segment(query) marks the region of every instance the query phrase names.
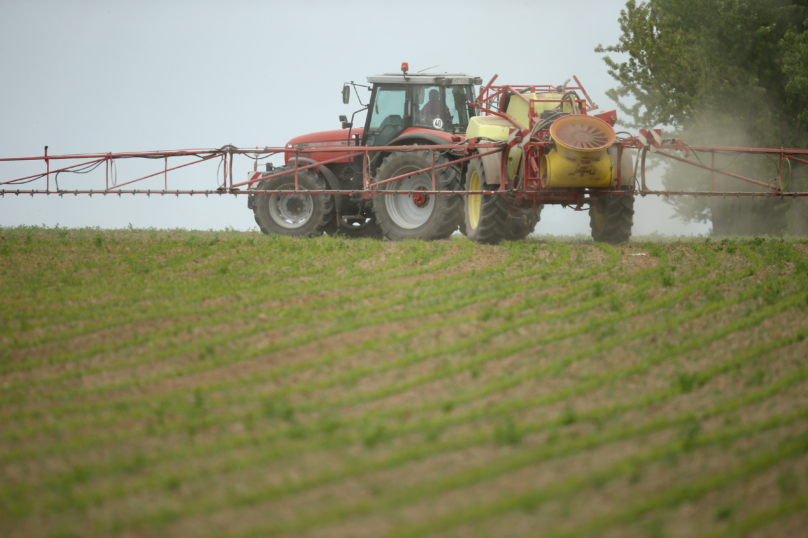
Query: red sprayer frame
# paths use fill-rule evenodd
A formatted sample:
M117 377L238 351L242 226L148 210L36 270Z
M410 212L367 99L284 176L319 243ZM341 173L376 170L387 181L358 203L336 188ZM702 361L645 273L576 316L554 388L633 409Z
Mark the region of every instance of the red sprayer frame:
M429 146L352 147L347 151L350 156L363 158L364 195L412 195L418 193L430 195L473 194L510 194L527 201L545 204L570 204L578 206L589 196L609 195L718 196L773 197L805 197L808 192L785 192L782 187L782 168L785 161L808 164L808 149L772 149L685 145L681 141L645 143L642 135L618 141L620 151L639 150L639 172L640 188L635 190L542 188L538 163L550 140L534 137L528 143L521 137L530 134L526 131L513 137L509 142L491 143L477 143L473 140L451 145ZM244 155L256 156L291 153L298 157L306 154L299 149L283 148L227 148L215 149L91 154L49 155L21 158L1 158L0 163L27 161L43 161L45 172L0 181L0 195L116 195L196 195L252 194L257 191L253 187L258 181L292 172L257 172L253 179L235 183L233 179L233 164L235 156ZM423 173L434 175L434 170L459 164L485 155L503 152L503 166L511 149L518 145L522 147L524 181L514 188L505 183L504 173L499 190L464 192L431 190L425 191L385 190L378 187L402 178ZM711 176L720 175L768 189L768 192L752 191L671 191L650 189L647 184L646 161L649 152L711 172ZM449 162L379 181L373 178L368 168L368 153L381 151L414 151L451 152L459 157ZM772 184L687 160L693 152L763 154L776 157L778 162L776 184ZM211 160L219 160L222 174L216 176L216 188L184 189L170 189L169 172ZM105 166L105 177L97 188L67 189L51 189L51 175L96 164ZM116 160L127 158L160 159L162 165L158 171L119 183L115 180ZM340 154L335 158L313 164L301 164L295 168L294 173L345 159L345 146L317 147L318 152ZM291 190L262 192L285 194L302 193L331 195L342 194L356 194L357 190L340 190L330 189L313 191ZM134 188L130 187L148 179L162 176L162 188ZM197 156L198 160L169 167L169 158ZM24 181L45 183L44 188L14 188ZM51 169L51 160L61 164ZM684 157L673 155L677 152L686 152Z

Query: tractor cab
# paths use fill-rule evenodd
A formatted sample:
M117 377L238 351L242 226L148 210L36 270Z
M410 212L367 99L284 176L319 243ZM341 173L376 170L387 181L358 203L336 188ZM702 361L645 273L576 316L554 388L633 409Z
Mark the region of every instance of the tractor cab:
M422 138L424 143L451 143L452 135L463 134L475 112L468 102L474 100L474 85L483 83L480 78L457 73L428 73L408 74L403 64L402 72L368 77L372 92L364 127L361 136L361 145L376 146L398 145L402 136L413 139Z
M435 156L427 151L370 150L366 153L351 151L351 145L368 147L452 145L463 139L476 110L469 103L475 100L474 86L482 84L482 79L458 73L409 73L405 62L401 72L367 77L369 85L348 83L343 86L342 103L349 104L351 91L356 92L360 107L349 120L346 115L340 115L341 129L309 133L289 140L286 146L284 170L292 171L297 164L321 164L315 168L296 173L282 174L269 165L264 174L272 178L262 182L260 188L267 190L297 185L312 191L327 189L344 192L333 196L302 197L286 194L274 194L248 201L262 230L266 232L293 235L313 235L339 232L353 237L446 238L457 230L462 219L462 205L459 198L424 194L408 197L388 196L389 200L361 192L366 189L366 170L377 179L390 178L437 164L435 175L422 174L405 178L405 182L387 183L383 189L455 191L461 188L461 166L445 166L450 161L457 158L463 150L444 152ZM360 97L357 87L367 88L372 94L367 104ZM354 125L354 117L362 112L367 112L363 126Z

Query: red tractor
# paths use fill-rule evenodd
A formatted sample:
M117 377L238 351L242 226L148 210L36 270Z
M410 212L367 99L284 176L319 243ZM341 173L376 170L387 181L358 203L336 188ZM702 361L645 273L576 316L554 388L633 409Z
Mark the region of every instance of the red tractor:
M334 153L318 152L317 147L352 146L380 147L448 145L462 141L475 110L470 104L475 98L474 86L482 83L482 79L462 74L408 73L404 64L402 72L368 77L369 86L352 83L343 85L343 102L347 104L353 91L363 108L354 113L350 122L341 115L342 129L312 133L294 138L288 142L286 149L306 149L297 157L289 151L285 155L286 166L291 172L297 160L301 165L330 161L316 168L299 172L299 189L356 191L352 194L321 196L282 194L256 194L249 197L248 205L254 212L256 222L264 233L307 236L340 233L355 237L443 239L458 230L463 221L463 200L461 196L437 196L424 193L433 190L432 179L425 174L406 177L386 187L404 191L415 191L406 196L369 196L364 191L363 164L375 179L390 178L433 166L433 154L428 151L397 152L388 150L368 152L367 163L362 156L350 157ZM435 171L439 191L459 191L462 187L462 165L441 168ZM255 190L294 190L294 177L291 173L260 182ZM444 164L465 154L461 151L448 150L437 156L435 164ZM364 126L353 126L355 114L367 110ZM370 91L369 103L363 104L358 87ZM268 165L266 175L281 172Z

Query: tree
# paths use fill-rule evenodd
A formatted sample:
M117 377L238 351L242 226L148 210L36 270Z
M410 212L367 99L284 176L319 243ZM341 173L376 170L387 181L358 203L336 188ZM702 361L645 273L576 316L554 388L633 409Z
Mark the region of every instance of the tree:
M797 96L798 106L803 105L803 109L800 115L800 119L804 124L808 124L808 104L804 98L808 93L808 18L802 23L806 29L800 33L792 31L787 31L782 41L783 51L783 70L789 79L786 87L786 91Z
M608 55L604 57L610 74L620 85L607 93L630 120L623 122L632 127L662 127L691 144L768 147L804 147L808 141L808 99L808 8L805 2L781 0L651 0L639 3L629 0L619 19L622 34L617 45L597 48L597 52L626 54L626 61L615 61ZM782 233L801 208L792 202L737 200L728 202L689 197L670 200L680 217L690 220L711 220L714 233ZM667 165L662 182L668 189L702 188L711 181L709 174L694 173L694 167ZM771 166L761 160L736 159L731 163L725 160L715 164L758 174L771 174ZM716 186L738 191L738 185L720 182ZM804 190L804 178L791 184Z

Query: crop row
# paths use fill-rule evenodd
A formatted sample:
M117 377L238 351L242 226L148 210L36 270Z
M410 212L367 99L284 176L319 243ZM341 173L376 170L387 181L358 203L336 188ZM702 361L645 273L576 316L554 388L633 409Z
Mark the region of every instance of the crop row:
M751 322L754 323L754 322L755 321ZM754 320L757 321L759 320ZM675 353L675 350L674 351Z
M503 521L528 521L551 506L620 492L604 509L565 520L548 519L547 535L580 536L630 527L655 514L669 514L688 502L700 506L780 469L786 461L804 461L808 415L800 403L808 377L805 351L808 266L803 246L773 240L662 245L646 243L627 248L525 243L482 248L465 241L402 244L322 239L310 241L235 239L185 242L151 236L132 241L119 234L69 238L13 236L0 257L0 271L21 289L0 291L0 304L21 304L17 313L3 312L0 334L7 346L0 369L0 477L0 533L12 535L218 534L248 536L343 534L407 536L482 532ZM800 495L768 502L712 528L717 536L760 527L797 513L807 502ZM680 459L683 472L664 471L670 481L626 486L628 477L650 475ZM40 243L52 245L65 262L48 275ZM522 479L552 470L553 479L531 488ZM121 270L100 281L92 276L118 266ZM151 290L149 297L128 288L131 282ZM82 256L88 261L73 277L58 274L79 268ZM296 269L315 253L318 263ZM709 471L694 474L700 461Z

